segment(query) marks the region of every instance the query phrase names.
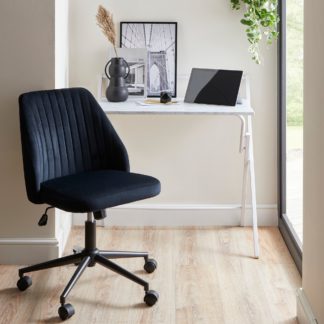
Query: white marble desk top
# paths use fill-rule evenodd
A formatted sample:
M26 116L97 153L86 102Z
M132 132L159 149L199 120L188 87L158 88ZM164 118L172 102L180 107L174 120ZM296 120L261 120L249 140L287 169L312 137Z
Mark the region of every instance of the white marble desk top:
M116 103L105 101L100 101L99 104L106 113L123 114L207 114L230 115L254 115L254 111L247 101L243 99L241 104L237 104L236 106L230 106L212 105L202 104L184 103L182 98L173 99L179 102L175 104L158 104L144 105L144 99L129 99L124 102Z

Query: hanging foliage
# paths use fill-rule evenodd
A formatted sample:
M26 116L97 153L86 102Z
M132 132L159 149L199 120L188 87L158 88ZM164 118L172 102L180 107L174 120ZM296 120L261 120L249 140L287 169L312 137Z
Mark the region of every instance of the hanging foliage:
M279 21L278 8L278 0L231 0L232 10L237 10L241 9L242 5L245 7L245 11L244 16L241 20L241 22L246 28L246 32L247 38L250 44L249 49L253 59L257 64L261 64L259 48L259 43L265 35L268 44L272 44L272 42L278 38L277 25Z

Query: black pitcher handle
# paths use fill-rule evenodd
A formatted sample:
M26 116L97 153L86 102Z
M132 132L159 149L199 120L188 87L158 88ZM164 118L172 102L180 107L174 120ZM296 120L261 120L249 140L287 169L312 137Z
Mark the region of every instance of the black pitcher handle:
M126 78L128 77L130 72L130 68L129 65L125 59L123 59L125 63L127 68L128 68L128 71L124 77L124 79L128 79Z
M105 74L110 81L111 78L108 73L107 70L112 60L113 59L110 59L105 66L105 70L104 68ZM130 71L130 69L129 65L126 60L122 58L125 63L128 70L125 76L124 77L125 80L129 75Z
M111 78L108 74L107 69L112 60L113 59L110 59L105 66L105 70L104 68L105 74L110 81Z

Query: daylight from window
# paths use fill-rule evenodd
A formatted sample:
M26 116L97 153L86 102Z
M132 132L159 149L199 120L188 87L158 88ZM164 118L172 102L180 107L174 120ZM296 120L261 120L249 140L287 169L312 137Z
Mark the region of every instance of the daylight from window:
M303 237L302 229L303 219L303 0L287 0L286 27L287 33L286 44L287 48L286 57L286 68L287 82L286 86L287 100L287 121L286 136L287 158L286 162L287 180L286 186L287 198L287 216L301 244Z

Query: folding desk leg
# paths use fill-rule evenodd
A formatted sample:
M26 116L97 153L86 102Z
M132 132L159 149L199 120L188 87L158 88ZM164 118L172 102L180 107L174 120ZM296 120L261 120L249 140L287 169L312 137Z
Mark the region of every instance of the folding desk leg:
M248 147L249 143L249 138L248 134L245 134L245 139L244 158L244 163L243 178L242 191L241 210L241 226L245 226L246 224L246 210L247 182L247 178L249 167Z
M252 117L248 115L248 131L247 129L249 136L246 138L248 138L247 149L248 158L249 162L248 163L248 167L250 178L250 185L252 205L252 215L253 226L254 248L254 254L255 258L259 258L259 242L258 231L257 218L256 195L255 179L254 158L253 146Z
M240 224L241 226L245 226L246 222L246 199L247 183L246 185L247 180L248 164L249 161L247 152L247 148L248 142L246 130L246 121L244 116L240 115L238 115L239 118L241 122L240 141L239 153L244 153L244 160L243 181L242 187L241 208L241 215Z

